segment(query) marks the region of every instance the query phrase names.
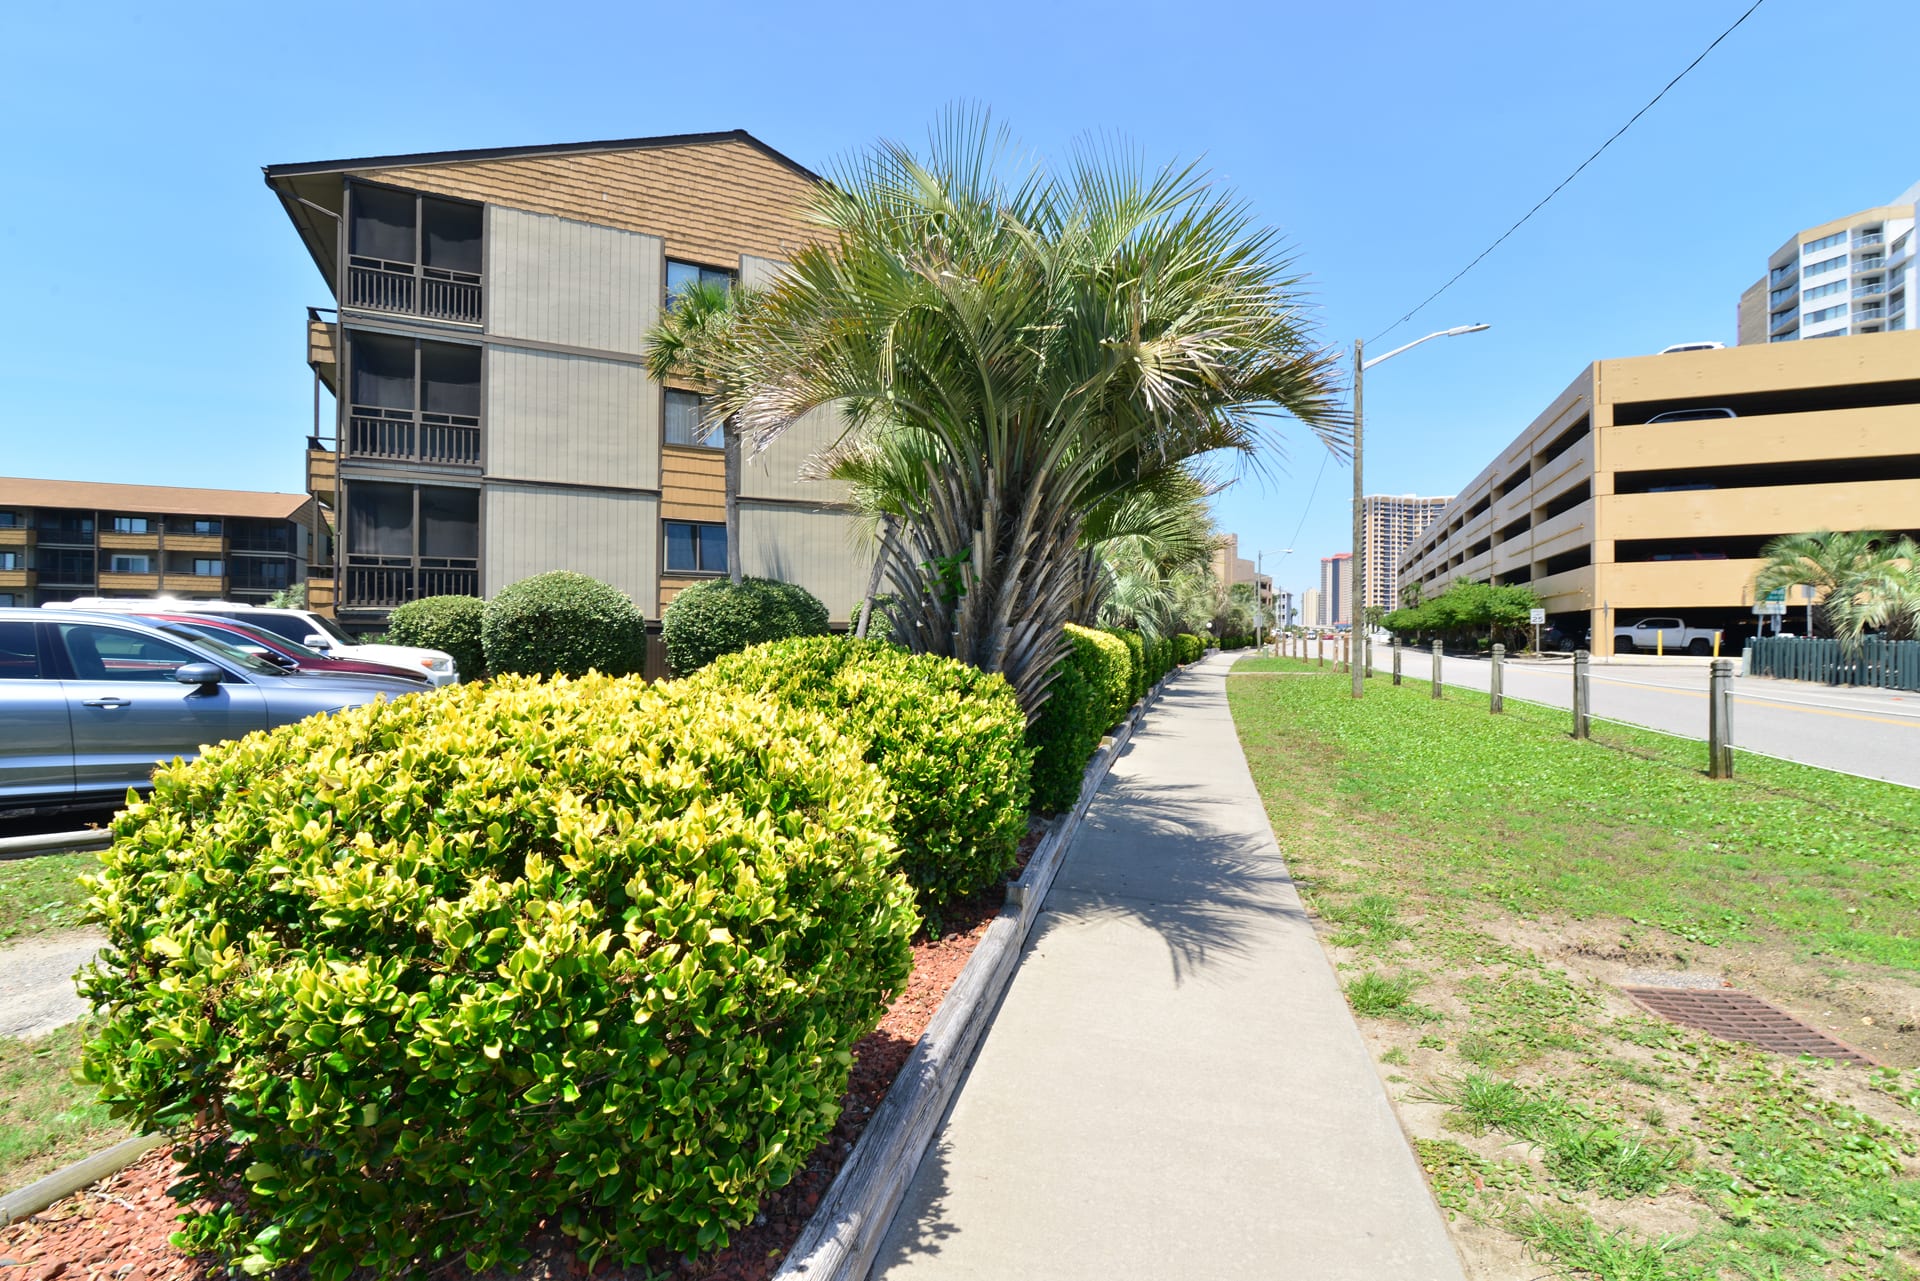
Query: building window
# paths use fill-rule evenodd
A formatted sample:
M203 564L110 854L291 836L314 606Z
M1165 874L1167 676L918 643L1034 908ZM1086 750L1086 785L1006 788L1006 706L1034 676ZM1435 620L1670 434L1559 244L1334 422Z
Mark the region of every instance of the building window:
M1846 316L1848 309L1845 304L1826 308L1804 315L1804 324L1817 324L1832 319Z
M730 291L734 281L734 272L673 260L666 260L666 307L671 310L677 298L689 288L698 285Z
M223 562L219 559L197 558L192 561L192 572L193 576L212 577L220 577L223 573Z
M1847 259L1843 254L1810 265L1806 267L1803 274L1809 277L1825 273L1845 266Z
M194 519L191 523L191 534L201 536L219 536L222 531L222 526L220 521L216 519Z
M0 510L0 528L17 528L23 526L25 522L20 512L9 510Z
M113 532L129 534L145 534L150 532L148 519L143 517L117 516L113 518Z
M1846 281L1837 281L1806 290L1803 296L1803 301L1809 301L1843 292L1847 288Z
M724 435L722 422L703 422L708 398L686 391L668 390L665 394L665 440L667 444L717 449L724 447Z
M18 603L18 597L12 593L0 593L0 607L15 607ZM0 626L6 626L1 623Z
M1848 238L1848 232L1842 231L1823 237L1811 242L1807 242L1802 245L1802 254L1816 252L1826 248L1845 243Z
M22 553L9 551L0 553L0 570L19 570L24 568Z
M724 573L727 569L726 528L724 524L680 522L665 521L666 569L674 573Z
M109 569L111 573L142 574L150 572L150 558L143 554L114 554L110 556Z

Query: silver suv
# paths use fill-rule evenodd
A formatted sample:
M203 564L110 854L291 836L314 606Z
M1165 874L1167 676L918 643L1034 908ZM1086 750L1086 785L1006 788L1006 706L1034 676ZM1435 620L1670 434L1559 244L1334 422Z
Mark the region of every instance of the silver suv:
M395 677L300 677L181 626L77 610L0 608L0 803L0 813L41 808L106 806L122 799L129 788L145 789L156 763L197 756L203 745L298 721L308 716L421 690L417 681Z

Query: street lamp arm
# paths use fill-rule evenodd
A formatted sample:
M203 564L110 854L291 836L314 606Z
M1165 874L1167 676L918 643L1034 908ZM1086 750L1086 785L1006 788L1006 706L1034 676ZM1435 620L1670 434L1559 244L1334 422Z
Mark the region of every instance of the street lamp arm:
M1488 324L1483 323L1456 327L1431 333L1381 355L1363 361L1360 368L1365 370L1405 352L1425 342L1436 338L1456 336L1468 333L1483 331L1489 328Z

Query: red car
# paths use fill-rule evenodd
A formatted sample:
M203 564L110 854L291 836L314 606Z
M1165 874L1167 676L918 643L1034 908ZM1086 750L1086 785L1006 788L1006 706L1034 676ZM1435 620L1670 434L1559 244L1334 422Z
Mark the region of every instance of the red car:
M374 675L404 677L430 689L431 681L423 671L355 659L334 658L248 623L211 614L195 613L184 614L154 613L137 616L153 622L163 622L188 628L226 643L281 667L310 675Z

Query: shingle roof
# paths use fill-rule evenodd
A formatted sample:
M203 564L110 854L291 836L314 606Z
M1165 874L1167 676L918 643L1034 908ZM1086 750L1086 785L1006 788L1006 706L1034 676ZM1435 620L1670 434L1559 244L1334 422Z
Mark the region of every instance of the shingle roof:
M637 150L742 141L812 180L820 181L819 175L742 129L727 131L656 136L624 139L537 145L525 145L378 156L266 166L264 172L269 183L278 178L309 174L457 163L585 152Z
M311 500L302 494L228 490L9 477L0 477L0 506L64 508L172 515L217 516L268 519L291 519Z

